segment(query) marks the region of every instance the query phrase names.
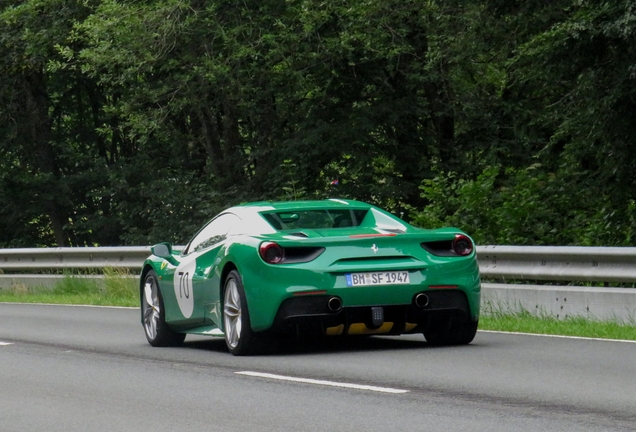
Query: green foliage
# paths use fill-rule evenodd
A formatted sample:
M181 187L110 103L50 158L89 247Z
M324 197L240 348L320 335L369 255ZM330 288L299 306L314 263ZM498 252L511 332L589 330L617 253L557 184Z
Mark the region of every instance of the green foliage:
M292 159L285 159L283 162L282 167L285 173L286 180L285 184L282 188L284 195L279 196L279 200L300 200L306 198L306 189L300 185L300 181L296 179L295 174L296 169L297 165L290 160Z
M407 212L422 226L452 224L468 230L481 243L631 245L634 239L636 176L635 70L633 64L636 29L633 3L623 0L614 2L469 0L465 1L384 0L194 1L190 0L122 1L11 0L0 3L0 226L0 247L148 244L160 241L185 242L194 230L222 208L245 201L343 196L369 201L399 214Z
M460 227L470 233L478 244L579 245L630 245L634 240L633 234L635 205L632 199L625 206L608 211L611 205L608 197L599 194L584 183L585 179L568 172L546 173L542 166L537 164L523 169L488 167L474 180L459 179L455 173L442 173L430 180L424 180L420 188L422 197L430 203L421 210L411 209L411 217L414 224L428 228L449 225Z

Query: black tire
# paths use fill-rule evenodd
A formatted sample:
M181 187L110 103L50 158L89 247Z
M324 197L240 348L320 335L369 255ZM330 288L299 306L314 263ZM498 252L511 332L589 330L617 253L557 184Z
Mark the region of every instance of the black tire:
M153 346L157 347L180 346L183 342L186 335L182 333L178 333L172 330L165 321L165 310L157 275L152 269L147 273L140 291L141 315L142 323L147 340Z
M432 328L426 330L423 333L426 340L429 345L438 346L465 345L472 342L476 334L478 326L478 321L469 322L454 326L450 325Z
M251 327L248 305L246 300L244 288L240 275L236 270L232 270L225 279L223 297L223 321L226 344L230 353L236 356L242 356L256 354L260 352L264 349L265 339L265 334L254 332Z

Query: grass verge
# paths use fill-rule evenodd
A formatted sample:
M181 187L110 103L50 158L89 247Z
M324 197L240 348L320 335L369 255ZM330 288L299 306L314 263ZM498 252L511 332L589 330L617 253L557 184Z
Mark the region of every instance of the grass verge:
M139 296L138 279L130 275L126 270L105 268L103 278L89 278L76 275L67 275L55 284L53 288L47 287L28 287L19 284L7 289L0 290L0 302L44 303L53 304L93 305L104 306L124 306L135 307L139 306Z
M479 326L480 330L486 330L557 335L624 340L636 340L636 327L631 323L626 323L607 321L596 321L581 317L569 317L565 319L559 319L548 316L536 316L526 311L513 314L500 312L481 316Z

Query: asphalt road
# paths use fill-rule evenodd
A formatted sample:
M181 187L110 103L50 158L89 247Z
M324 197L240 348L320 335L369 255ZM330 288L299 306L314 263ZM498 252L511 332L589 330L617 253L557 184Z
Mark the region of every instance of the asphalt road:
M222 339L187 338L183 348L152 348L145 340L136 309L0 304L0 432L47 431L438 431L609 431L636 430L636 344L628 343L479 332L473 344L461 347L429 348L421 336L373 337L346 343L299 343L287 345L274 354L243 358L232 357L226 350ZM289 377L316 381L288 381Z

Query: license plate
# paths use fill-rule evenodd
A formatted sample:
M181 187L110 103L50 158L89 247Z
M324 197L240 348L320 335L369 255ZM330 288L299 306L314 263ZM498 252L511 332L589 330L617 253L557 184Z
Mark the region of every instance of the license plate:
M357 286L380 285L408 284L410 283L409 274L407 271L387 271L383 272L349 273L345 274L346 280L347 287Z

